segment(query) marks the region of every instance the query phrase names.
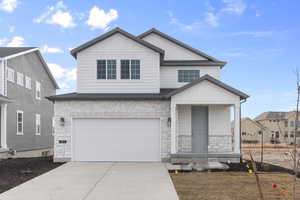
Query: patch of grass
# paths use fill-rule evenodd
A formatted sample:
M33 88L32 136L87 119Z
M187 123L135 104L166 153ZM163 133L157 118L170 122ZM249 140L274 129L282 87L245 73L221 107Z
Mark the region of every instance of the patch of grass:
M192 172L190 173L171 173L171 177L180 199L183 200L249 200L254 200L258 199L258 191L254 175L243 172ZM264 195L266 200L292 199L292 188L293 176L289 174L261 174L260 177ZM280 190L287 190L289 194L280 194ZM298 196L300 199L300 185L298 185ZM273 189L272 184L276 184L278 188Z

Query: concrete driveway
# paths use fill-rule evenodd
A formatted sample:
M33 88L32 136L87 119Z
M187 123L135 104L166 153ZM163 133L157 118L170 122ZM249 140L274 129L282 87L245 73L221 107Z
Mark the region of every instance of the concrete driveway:
M116 200L179 200L167 170L164 163L112 163L90 162L70 162L59 167L47 173L35 178L0 195L0 200L19 200L23 199L30 200Z

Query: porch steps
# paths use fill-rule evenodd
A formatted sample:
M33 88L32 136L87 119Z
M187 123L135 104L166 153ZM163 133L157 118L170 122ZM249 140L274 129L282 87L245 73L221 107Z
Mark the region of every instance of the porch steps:
M182 164L178 164L166 163L166 166L168 170L173 170L171 171L176 170L183 171L190 171L194 170L199 171L203 171L217 169L225 170L229 168L228 165L218 162L192 162L194 163Z

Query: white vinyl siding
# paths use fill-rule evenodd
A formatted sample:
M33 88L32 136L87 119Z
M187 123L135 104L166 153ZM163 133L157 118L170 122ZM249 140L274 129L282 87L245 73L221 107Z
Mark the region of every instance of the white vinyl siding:
M37 81L36 82L36 99L41 100L41 83Z
M17 73L17 84L21 86L24 86L24 75L22 73L18 72Z
M25 86L27 89L31 89L31 78L27 76L25 76Z
M23 125L24 119L24 115L23 111L19 110L18 109L16 113L17 123L17 133L15 134L19 135L23 135L24 133L23 127L25 126Z
M12 69L8 67L7 70L7 80L14 83L15 81L15 71Z
M41 118L40 114L36 114L36 124L35 122L36 126L35 125L36 128L36 135L41 135Z
M117 33L112 36L83 50L77 54L78 69L77 86L77 92L82 93L159 93L160 89L160 84L159 80L160 72L160 54L118 33ZM130 79L121 79L120 74L120 70L121 60L141 60L140 70L141 78L133 81ZM116 79L104 80L96 79L97 67L97 60L116 60Z
M177 88L181 87L186 84L188 83L186 82L178 82L178 70L199 70L200 72L200 77L206 74L207 74L217 79L220 79L220 67L205 66L201 67L203 66L196 67L198 66L189 66L179 67L175 66L169 67L161 67L160 73L161 72L160 78L161 80L160 82L161 88Z

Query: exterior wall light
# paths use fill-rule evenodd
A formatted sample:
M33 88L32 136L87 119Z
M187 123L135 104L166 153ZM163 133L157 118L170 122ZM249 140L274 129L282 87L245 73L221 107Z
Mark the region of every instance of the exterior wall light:
M60 125L63 126L65 125L65 119L66 118L62 117L60 119Z
M170 127L171 127L171 117L169 117L167 121L167 126Z

